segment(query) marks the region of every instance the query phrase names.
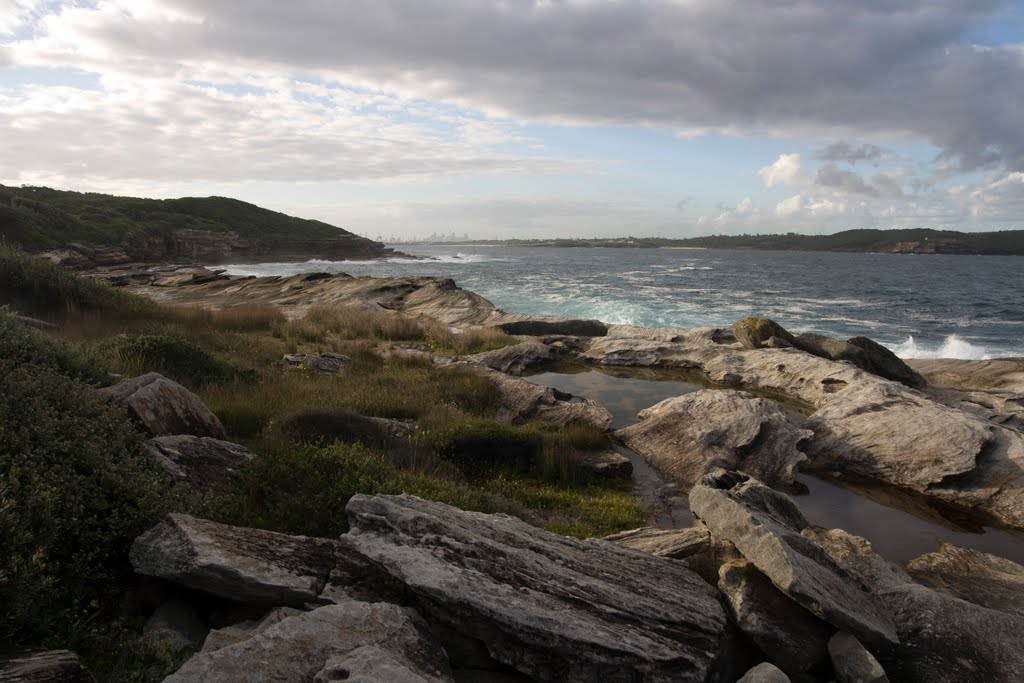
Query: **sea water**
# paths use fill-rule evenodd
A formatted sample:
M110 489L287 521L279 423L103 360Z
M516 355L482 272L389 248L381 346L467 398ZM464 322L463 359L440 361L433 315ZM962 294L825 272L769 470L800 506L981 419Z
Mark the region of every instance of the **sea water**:
M386 277L420 275L451 277L462 287L482 295L504 310L530 314L551 314L652 327L723 326L745 316L768 316L793 332L812 331L840 337L867 335L906 358L950 358L981 359L1024 355L1024 257L917 255L809 252L604 248L498 247L432 245L397 248L424 260L359 261L226 265L228 273L243 275L279 275L315 271Z

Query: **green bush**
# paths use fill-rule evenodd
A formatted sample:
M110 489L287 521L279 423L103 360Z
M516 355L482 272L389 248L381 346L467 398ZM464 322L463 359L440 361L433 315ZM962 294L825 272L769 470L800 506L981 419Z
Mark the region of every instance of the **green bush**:
M371 419L341 408L325 407L309 407L301 410L283 419L280 425L281 433L288 438L301 443L326 444L337 441L348 443L359 443L369 447L386 445L388 438L385 430Z
M523 473L534 471L541 465L543 450L543 440L539 432L534 427L514 427L484 419L468 419L451 423L428 431L423 437L437 456L454 463L468 476L479 476L499 470Z
M95 395L91 388L47 368L0 359L0 548L0 641L37 642L60 645L76 639L75 629L97 614L115 611L117 599L130 572L127 554L131 541L167 509L170 494L165 474L141 454L140 439L123 413Z
M150 372L158 372L178 382L193 387L222 383L246 376L244 371L218 358L186 339L164 334L120 334L101 342L94 349L98 357L110 363L113 369L125 374L134 375Z
M0 310L0 362L7 361L11 366L32 365L49 369L66 376L92 384L109 384L109 377L101 368L56 339L40 331L24 325L14 315Z
M43 259L30 256L0 240L0 304L10 304L23 313L48 317L61 317L77 312L101 311L126 315L140 315L152 313L157 307L149 300L95 279L83 277Z

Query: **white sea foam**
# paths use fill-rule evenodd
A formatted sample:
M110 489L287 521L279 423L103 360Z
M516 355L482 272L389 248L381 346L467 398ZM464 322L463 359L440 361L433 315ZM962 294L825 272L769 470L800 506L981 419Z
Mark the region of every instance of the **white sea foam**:
M900 358L935 359L943 358L948 359L985 360L992 358L984 347L972 344L956 335L951 335L945 338L940 346L929 348L924 345L919 345L911 334L905 341L892 349Z

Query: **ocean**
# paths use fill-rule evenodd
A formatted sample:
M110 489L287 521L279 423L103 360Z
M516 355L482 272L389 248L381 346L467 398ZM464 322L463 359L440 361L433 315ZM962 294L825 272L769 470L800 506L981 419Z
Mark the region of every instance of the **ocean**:
M386 277L420 275L451 277L462 287L482 295L504 310L532 314L550 314L651 327L725 326L744 316L771 317L792 332L813 331L839 337L867 335L906 358L949 358L982 359L1024 355L1024 257L916 255L669 249L551 248L538 247L398 246L398 250L425 258L416 262L405 260L244 264L222 265L230 274L264 276L317 271Z

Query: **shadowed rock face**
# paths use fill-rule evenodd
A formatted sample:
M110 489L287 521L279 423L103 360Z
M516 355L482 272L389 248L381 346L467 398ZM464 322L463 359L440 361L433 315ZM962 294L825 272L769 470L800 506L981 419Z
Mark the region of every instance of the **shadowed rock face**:
M1009 560L986 553L958 547L944 542L939 551L920 556L907 563L907 569L914 580L936 590L984 607L1024 617L1024 567Z
M250 450L237 444L208 437L196 437L188 435L157 436L145 444L145 453L161 464L170 474L197 489L225 490L232 485L236 473L253 459L254 455Z
M868 643L890 645L898 642L894 626L885 609L860 581L837 564L816 544L799 533L809 525L792 499L742 474L719 470L705 477L690 493L691 509L707 526L715 537L729 541L783 593L824 620L853 633Z
M453 680L444 651L430 635L425 623L415 613L390 604L347 601L340 604L324 606L311 611L285 615L280 619L261 624L246 639L215 649L205 649L165 680L171 683L210 681L326 681L342 680L387 681L395 683L427 683Z
M137 538L131 547L130 558L136 573L164 579L244 604L300 606L317 599L337 561L335 554L338 544L332 540L287 535L266 531L229 526L180 514L169 514L158 524Z
M345 547L366 557L407 586L428 616L484 643L492 657L541 680L584 681L600 680L705 681L725 644L727 624L715 591L681 563L633 552L602 541L584 542L547 533L508 516L471 513L409 496L356 496L348 504L351 531L341 539Z
M98 390L100 394L126 409L130 417L152 436L181 435L226 439L226 432L218 419L202 402L197 396L179 384L156 373L149 373L138 377L124 380L113 386Z
M747 472L770 486L782 486L794 483L798 466L807 457L797 449L801 442L813 436L813 432L797 428L774 402L734 391L706 390L668 399L640 412L638 424L616 431L616 435L629 447L641 454L664 475L689 490L701 477L717 467Z

